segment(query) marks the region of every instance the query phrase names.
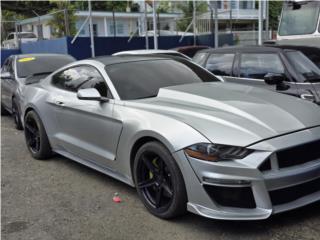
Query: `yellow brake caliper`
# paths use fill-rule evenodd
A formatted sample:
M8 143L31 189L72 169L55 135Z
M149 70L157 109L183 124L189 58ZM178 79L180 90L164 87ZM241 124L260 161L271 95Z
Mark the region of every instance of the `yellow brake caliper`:
M154 166L158 167L157 162L156 164L157 158L158 157L155 158L151 161ZM153 174L150 170L149 172L149 179L152 179L153 178Z

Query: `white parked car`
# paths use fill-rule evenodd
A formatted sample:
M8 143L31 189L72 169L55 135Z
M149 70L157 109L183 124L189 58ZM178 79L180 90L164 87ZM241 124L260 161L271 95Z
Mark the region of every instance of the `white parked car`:
M3 44L2 44L4 48L12 49L13 48L18 48L19 46L19 40L21 44L22 43L37 41L38 39L36 35L34 33L30 32L21 32L17 33L13 32L14 33L10 33L5 41L3 41Z
M140 50L134 50L124 51L118 52L113 54L113 56L131 55L142 55L157 54L175 56L182 57L189 60L193 60L192 59L184 54L181 53L174 50L167 50L157 49L159 50L151 49L142 49Z

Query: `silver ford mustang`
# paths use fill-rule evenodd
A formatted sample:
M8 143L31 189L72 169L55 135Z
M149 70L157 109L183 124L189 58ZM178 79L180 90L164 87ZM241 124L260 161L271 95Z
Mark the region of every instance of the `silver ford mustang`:
M72 63L56 71L38 83L32 84L25 88L23 109L26 143L33 157L37 159L46 159L55 152L115 178L137 188L138 195L145 206L151 213L161 218L170 218L183 214L187 210L209 218L238 220L261 219L268 218L271 214L290 210L320 200L320 110L318 105L289 96L253 87L219 82L215 77L204 69L184 59L146 56L121 56L117 57L104 57Z

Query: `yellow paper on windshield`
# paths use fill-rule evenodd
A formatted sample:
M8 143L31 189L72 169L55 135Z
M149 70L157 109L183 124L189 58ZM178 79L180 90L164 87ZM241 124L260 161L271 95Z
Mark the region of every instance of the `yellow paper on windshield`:
M22 58L17 61L19 62L27 62L35 60L35 57L28 57L26 58Z

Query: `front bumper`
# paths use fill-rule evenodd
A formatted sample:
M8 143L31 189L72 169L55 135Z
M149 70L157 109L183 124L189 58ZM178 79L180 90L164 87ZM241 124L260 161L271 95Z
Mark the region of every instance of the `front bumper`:
M174 155L183 173L188 195L188 210L192 212L209 218L231 220L249 220L266 219L272 214L283 212L300 207L320 200L320 157L306 162L294 162L298 164L279 168L279 164L278 153L285 150L311 142L319 145L318 152L320 148L320 127L285 135L259 143L248 147L257 150L244 159L232 161L208 162L189 157L182 151L176 152ZM264 163L269 162L269 167Z

